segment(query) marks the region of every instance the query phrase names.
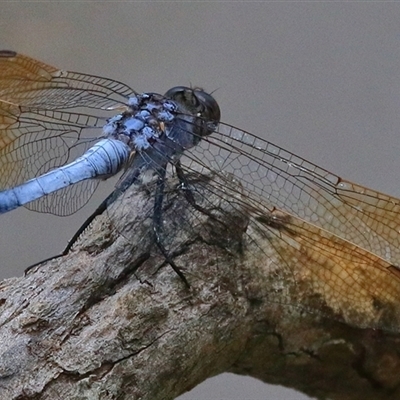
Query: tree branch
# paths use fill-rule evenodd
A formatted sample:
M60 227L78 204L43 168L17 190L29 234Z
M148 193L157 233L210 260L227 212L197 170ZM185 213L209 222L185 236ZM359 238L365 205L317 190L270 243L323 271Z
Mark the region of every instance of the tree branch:
M173 180L169 183L163 212L165 246L192 286L188 290L154 246L153 235L151 186L132 190L106 214L98 217L70 254L34 269L27 276L4 281L0 288L0 399L172 399L212 376L226 371L253 376L266 382L288 386L319 398L346 399L394 399L399 397L400 371L399 318L400 281L385 262L303 222L275 210L260 212L242 196L237 182L209 175L190 179L195 194L208 213L195 210Z

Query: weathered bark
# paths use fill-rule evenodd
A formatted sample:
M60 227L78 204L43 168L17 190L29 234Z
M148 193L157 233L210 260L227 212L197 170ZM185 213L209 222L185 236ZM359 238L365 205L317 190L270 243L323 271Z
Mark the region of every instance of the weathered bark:
M279 214L255 224L246 217L251 208L241 209L241 197L226 188L216 196L221 203L212 210L213 217L192 209L180 190L171 185L164 206L164 239L175 263L181 268L191 285L188 290L154 245L151 216L152 210L151 191L134 190L106 215L99 217L70 254L34 269L26 276L4 281L0 288L0 399L172 399L211 376L227 371L254 376L266 382L292 387L318 398L345 399L394 399L400 397L400 367L399 318L400 296L396 297L397 278L388 269L371 267L371 278L364 276L364 286L391 287L390 296L367 293L352 304L348 300L357 286L351 282L343 289L341 282L331 283L329 271L320 276L319 269L329 268L321 259L315 260L302 247L300 233L307 225ZM279 258L282 243L258 230L259 226L267 226L279 236L287 235L301 245L294 258L294 249L287 251L295 262L291 265ZM222 187L219 181L210 176L207 185L215 189L203 198L217 204L211 197ZM335 245L353 250L351 245L337 241ZM368 296L374 301L375 307L369 307ZM310 228L317 235L324 233Z

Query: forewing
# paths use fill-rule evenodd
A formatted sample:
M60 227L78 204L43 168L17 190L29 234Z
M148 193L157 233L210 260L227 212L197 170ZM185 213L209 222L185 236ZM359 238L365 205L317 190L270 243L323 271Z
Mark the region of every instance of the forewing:
M25 56L4 50L0 55L0 190L10 188L68 162L84 152L91 144L90 139L95 139L101 135L101 129L106 118L114 113L112 110L124 105L128 96L134 93L128 86L116 81L99 77L60 70Z
M47 110L77 107L90 107L102 109L111 109L120 105L125 105L127 97L135 93L132 89L123 83L113 80L96 76L60 70L26 56L11 51L0 51L0 97L1 101L10 103L16 106L23 106L31 108L38 108Z
M263 206L279 209L321 228L394 264L400 265L400 200L349 182L267 141L247 132L221 123L218 131L207 137L184 157L190 168L202 171L216 171L233 174L243 186L249 198Z
M162 244L169 254L179 254L185 242L193 243L200 239L195 235L202 235L200 241L210 243L210 249L220 247L229 252L234 251L234 260L240 263L254 263L261 274L260 279L270 279L270 284L263 300L289 306L359 326L396 330L400 325L398 299L400 295L400 270L389 262L330 231L277 208L272 201L259 195L249 185L248 179L227 171L226 156L219 158L213 146L213 160L221 160L221 168L208 166L210 153L206 152L196 149L182 157L182 167L185 172L184 181L177 185L175 179L170 180L164 192L164 207L162 211ZM146 191L150 205L148 217L150 221L154 221L153 212L155 180L151 180ZM122 202L120 198L113 209L120 211L123 204L132 208L132 201ZM207 259L218 265L218 251L207 255ZM167 176L172 177L173 169L167 168ZM172 201L173 196L180 196L182 201ZM165 160L160 156L160 171ZM206 142L199 148L204 150Z
M116 113L116 109L125 107L127 97L135 93L132 89L121 83L113 80L85 74L63 71L23 55L8 51L0 51L0 190L8 189L65 164L83 154L102 134L102 127L108 117ZM86 204L98 183L82 183L73 190L65 190L55 193L28 205L29 208L44 212L50 212L60 215L68 215ZM78 193L82 193L81 197L72 199ZM65 206L66 201L76 205Z

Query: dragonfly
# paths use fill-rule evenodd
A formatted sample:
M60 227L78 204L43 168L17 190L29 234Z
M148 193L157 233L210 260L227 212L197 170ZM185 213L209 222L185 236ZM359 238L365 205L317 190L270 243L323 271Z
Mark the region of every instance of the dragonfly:
M265 237L279 255L280 262L276 269L290 270L293 261L305 267L303 273L294 276L298 283L307 281L310 290L333 299L333 309L336 301L352 301L367 294L384 302L393 302L400 294L400 200L348 181L254 134L220 121L220 108L214 97L201 89L182 86L172 88L163 95L152 93L138 93L119 81L92 75L62 70L13 51L2 50L0 56L0 214L22 206L35 211L63 216L71 215L87 203L101 181L123 171L115 189L78 231L63 254L69 251L76 240L97 215L106 212L132 185L139 184L144 174L149 173L156 181L153 223L157 247L184 282L189 284L180 269L169 256L169 251L163 244L162 207L166 180L176 173L190 208L217 217L197 200L202 192L190 184L190 175L212 173L227 187L232 176L240 182L240 199L231 204L252 221L254 229L248 229L247 236L255 243ZM364 274L374 277L376 285L365 284ZM359 313L367 313L372 304L364 305ZM379 283L390 275L390 286ZM238 222L232 221L231 229L241 229ZM209 200L203 195L202 204Z

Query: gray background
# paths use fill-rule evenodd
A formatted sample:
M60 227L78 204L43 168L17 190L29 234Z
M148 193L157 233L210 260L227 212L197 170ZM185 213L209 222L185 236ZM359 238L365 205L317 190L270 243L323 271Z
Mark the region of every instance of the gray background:
M215 94L221 106L223 120L251 131L350 180L399 196L400 60L400 11L398 2L149 2L74 2L8 3L2 2L0 8L0 48L20 51L61 68L106 76L123 81L138 91L162 92L175 85L199 85L210 91L217 90ZM80 223L113 187L106 186L82 212L65 219L18 210L1 217L0 248L0 271L3 277L20 275L26 266L61 251ZM232 375L223 375L209 381L179 399L306 399L301 394Z

